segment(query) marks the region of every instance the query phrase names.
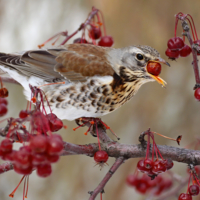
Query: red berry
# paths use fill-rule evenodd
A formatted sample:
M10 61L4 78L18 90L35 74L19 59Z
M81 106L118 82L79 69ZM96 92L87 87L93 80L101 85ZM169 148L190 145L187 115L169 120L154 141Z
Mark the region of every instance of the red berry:
M163 161L161 160L156 160L154 163L154 165L152 171L154 174L158 174L166 171L166 167Z
M148 62L147 67L147 72L155 76L158 76L161 72L161 64L160 64L156 62Z
M192 200L192 198L190 194L183 193L182 192L179 196L178 200Z
M49 126L51 131L54 132L58 131L59 130L63 127L63 123L62 120L59 119L55 114L51 113L50 112L47 116L47 118L49 121Z
M87 40L86 40L82 38L78 38L74 40L73 43L88 43Z
M196 100L200 101L200 88L197 88L194 93L194 98L195 96Z
M37 166L37 172L38 176L42 177L46 177L50 175L51 175L52 171L51 165L47 163L45 164L44 164Z
M145 160L139 160L137 164L137 169L142 172L144 172L149 171L145 168L144 161Z
M6 88L1 88L0 91L0 97L4 97L2 98L8 97L9 92L8 91Z
M189 188L189 192L191 196L197 196L199 193L199 186L197 185L191 185Z
M147 168L146 169L144 162L144 160L139 160L137 164L137 169L142 172L145 173L147 173L151 170Z
M31 153L24 150L20 150L15 153L15 157L14 160L16 165L20 167L19 168L27 169L28 167L32 166L32 157Z
M19 117L23 119L24 117L25 119L28 115L28 111L26 110L21 110L19 114Z
M164 164L167 170L171 169L172 168L174 164L172 160L171 159L167 159L163 161Z
M32 164L35 166L42 164L44 164L47 160L47 155L43 153L35 153L32 157Z
M169 49L173 50L180 49L184 47L184 42L182 38L178 37L174 37L174 38L169 39L167 45Z
M21 146L19 150L21 151L25 151L31 153L32 152L32 148L31 150L30 146L22 146L22 148Z
M154 163L153 160L149 159L145 159L144 162L144 167L147 169L151 169L152 168Z
M24 175L28 175L32 173L33 167L31 165L26 168L23 168L19 165L14 164L14 171L20 174Z
M98 43L99 46L110 47L113 45L114 41L112 37L110 36L105 36L101 37L100 41Z
M59 159L59 155L49 155L48 154L47 159L50 163L54 163L58 161Z
M7 106L4 104L0 104L0 116L4 116L7 112Z
M15 155L16 151L14 150L10 153L8 153L4 155L2 159L3 159L3 160L14 161L15 157Z
M30 147L34 152L41 153L45 152L47 148L48 144L48 140L46 136L42 135L37 135L33 137L32 137L30 141Z
M136 175L129 175L126 180L126 181L129 185L134 186L136 185L138 179Z
M4 98L0 98L0 104L3 104L8 105L8 101Z
M61 137L56 134L52 135L49 139L48 150L48 154L50 155L59 154L63 149L63 141Z
M11 153L12 151L13 144L10 140L6 138L7 139L2 140L0 147L0 148L3 154L4 153Z
M143 178L137 180L137 182L135 186L136 186L136 190L141 193L144 194L146 193L149 188L148 180L147 177L143 176L145 177L141 177Z
M200 48L200 40L196 40L195 42L194 40L194 43L199 45ZM200 52L197 52L197 55L200 55Z
M180 56L183 57L187 57L192 51L192 50L189 46L185 44L185 45L180 51Z
M107 162L107 161L109 157L106 151L100 150L102 151L97 151L94 155L94 160L99 163L103 163Z
M99 27L91 26L91 27L89 31L89 35L92 39L96 39L95 40L100 38L101 36L101 29Z
M172 50L168 48L165 52L166 56L170 57L169 58L174 60L175 59L179 57L180 53L180 51L178 50Z

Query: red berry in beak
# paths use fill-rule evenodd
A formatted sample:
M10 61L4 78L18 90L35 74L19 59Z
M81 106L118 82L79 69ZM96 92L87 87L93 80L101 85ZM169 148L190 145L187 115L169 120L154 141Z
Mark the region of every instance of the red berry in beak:
M155 76L158 76L161 72L161 64L160 64L156 62L149 62L147 66L147 72Z

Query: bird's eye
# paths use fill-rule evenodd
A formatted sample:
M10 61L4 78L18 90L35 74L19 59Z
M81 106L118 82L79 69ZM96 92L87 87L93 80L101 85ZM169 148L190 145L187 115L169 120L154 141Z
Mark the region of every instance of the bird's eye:
M137 54L136 57L138 60L143 60L144 58L145 57L141 54Z

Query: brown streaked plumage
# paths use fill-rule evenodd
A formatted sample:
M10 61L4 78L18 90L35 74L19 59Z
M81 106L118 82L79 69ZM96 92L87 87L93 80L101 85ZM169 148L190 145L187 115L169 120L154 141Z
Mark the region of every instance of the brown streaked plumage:
M164 84L163 80L148 73L145 67L149 61L153 61L168 64L163 60L155 49L147 46L132 46L120 49L108 48L86 44L69 44L52 49L27 51L21 54L8 54L0 53L0 68L6 72L24 87L26 97L30 100L30 93L29 84L39 86L47 83L64 81L65 84L50 85L42 87L53 111L59 118L71 120L81 117L98 117L112 112L131 99L132 96L137 92L141 85L155 79L162 84ZM49 110L47 104L45 109Z

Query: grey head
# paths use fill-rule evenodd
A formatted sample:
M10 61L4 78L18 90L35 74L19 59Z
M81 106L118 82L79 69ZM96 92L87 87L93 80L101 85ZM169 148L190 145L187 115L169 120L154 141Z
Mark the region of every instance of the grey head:
M149 46L144 45L140 45L136 46L131 46L123 48L117 49L112 49L108 54L108 59L112 65L116 73L117 73L120 77L123 70L123 74L126 73L128 77L132 77L140 79L147 82L150 81L155 80L164 85L164 82L160 77L156 77L151 74L150 75L147 71L147 65L149 61L154 62L156 62L165 64L169 66L169 64L165 60L160 57L160 55L157 50Z

